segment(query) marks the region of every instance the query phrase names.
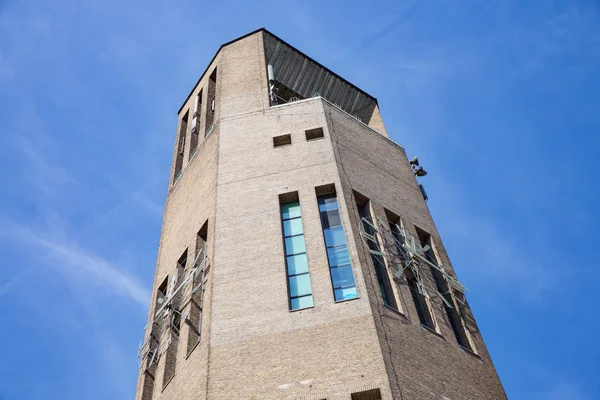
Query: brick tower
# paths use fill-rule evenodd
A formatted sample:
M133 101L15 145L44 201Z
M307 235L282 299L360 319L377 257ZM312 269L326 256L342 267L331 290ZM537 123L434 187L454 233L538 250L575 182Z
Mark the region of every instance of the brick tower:
M221 46L181 107L148 322L139 355L140 367L136 400L249 399L353 399L357 400L396 399L506 399L505 394L455 274L427 206L425 194L415 177L425 174L416 160L408 160L403 148L388 138L376 99L262 28Z

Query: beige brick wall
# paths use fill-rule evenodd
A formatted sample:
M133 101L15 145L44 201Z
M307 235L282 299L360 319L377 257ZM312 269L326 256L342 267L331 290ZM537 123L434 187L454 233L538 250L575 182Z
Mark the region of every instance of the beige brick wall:
M372 288L370 299L374 310L380 310L374 314L391 382L402 389L395 392L412 399L440 398L442 394L452 399L503 399L505 395L481 337L476 331L473 337L479 358L462 350L458 346L441 301L434 297L431 304L442 335L437 335L421 327L409 290L405 283L396 283L397 299L402 305L403 315L395 313L383 306L376 291L376 279L370 279ZM372 200L375 216L386 222L385 208L400 216L407 227L416 236L415 225L431 234L435 252L443 265L451 265L426 204L422 197L403 149L337 109L327 104L325 109L336 150L337 161L348 201L346 207L354 210L352 227L357 227L358 219L354 201L350 197L353 189ZM373 267L366 252L361 260L363 266ZM356 228L354 236L358 247L364 246Z
M191 127L191 115L196 94L204 87L203 113L210 105L205 92L212 69L218 67L216 129L205 141L201 134L198 153L191 159L187 145L182 176L170 188L166 204L153 291L171 273L186 247L192 255L197 231L209 219L208 243L210 264L201 343L186 360L185 340L180 342L174 379L163 389L164 357L159 364L153 399L348 399L353 391L380 387L384 399L440 399L443 394L452 399L501 399L506 398L480 335L473 335L479 358L460 349L445 319L441 304L433 304L441 336L421 328L408 288L401 282L394 283L401 313L382 306L371 262L359 235L353 189L370 198L375 215L385 218L384 207L433 235L434 248L445 265L450 263L408 163L404 150L389 140L377 107L370 128L318 98L269 108L262 31L223 47L183 107L180 116L190 109L188 144ZM289 312L285 262L278 194L297 191L302 212L314 305L313 309ZM360 298L335 304L315 191L316 186L334 183ZM324 138L306 142L304 131L323 126ZM290 133L293 144L274 148L272 137ZM141 376L136 399L141 399ZM187 325L181 335L187 339Z

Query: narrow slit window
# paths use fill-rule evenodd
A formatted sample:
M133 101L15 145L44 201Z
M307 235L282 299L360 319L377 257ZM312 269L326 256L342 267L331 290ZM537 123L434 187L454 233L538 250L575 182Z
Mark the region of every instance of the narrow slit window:
M207 100L208 104L205 118L206 124L205 137L209 135L214 129L216 106L216 93L217 71L216 67L211 74L209 78L207 94Z
M328 259L335 301L342 301L357 298L358 296L356 285L346 239L339 209L336 193L330 189L325 189L321 188L317 188L317 195L321 191L329 191L330 193L319 195L317 197L319 208L322 227Z
M450 288L443 276L441 271L430 265L431 272L433 276L438 292L445 298L444 307L454 334L457 341L460 346L474 353L474 350L469 339L469 335L465 328L463 320L457 308L457 305L453 298L454 289ZM424 253L425 258L434 265L439 265L432 247L431 235L419 229L417 229L422 248L427 249Z
M158 359L159 355L162 332L164 327L161 319L156 317L157 311L161 308L165 301L169 279L168 275L157 289L155 303L153 311L151 329L147 344L145 345L146 353L144 356L144 374L141 400L152 400L154 392Z
M273 145L274 147L278 147L291 144L291 135L289 134L284 134L286 135L282 135L274 137L273 138Z
M397 251L397 255L401 261L405 261L409 259L409 255L407 250L402 246L405 242L405 237L402 228L402 222L399 216L392 213L385 209L388 223L391 233L394 239L395 245Z
M369 249L379 288L380 295L384 304L395 309L397 308L396 299L395 301L392 285L384 258L380 253L379 245L371 240L367 240L367 244ZM369 202L367 198L355 192L355 197L357 201L357 206L358 212L364 231L373 237L377 240L376 233L372 226L376 224L371 217Z
M300 204L297 198L297 193L293 193L280 196L280 203L284 246L285 252L289 299L289 304L290 310L294 310L312 307L313 301L309 270L305 243Z
M198 148L199 140L199 133L201 125L200 122L201 117L202 99L202 89L196 97L194 105L194 111L193 115L192 122L190 145L190 158L195 154Z
M147 370L144 374L143 380L142 391L141 400L152 400L153 396L154 388L154 377Z
M178 135L177 148L175 158L175 162L174 177L173 181L176 181L179 177L182 171L183 165L183 160L185 151L188 120L189 111L186 111L180 123L180 127Z
M201 338L203 309L204 303L204 296L206 280L206 272L208 268L207 247L208 221L206 221L196 236L196 241L195 264L190 267L194 272L192 283L191 296L189 310L189 316L186 322L189 327L188 333L187 348L186 353L188 357L198 344Z
M432 316L430 308L426 297L423 293L423 290L411 271L407 269L405 270L405 274L408 286L410 290L411 294L419 319L420 323L424 326L436 332L435 322Z
M177 291L176 290L183 279L187 264L188 258L187 248L178 261L174 273L169 281L169 285L166 295L167 297L171 296L170 303L170 307L168 307L168 316L166 321L167 337L166 339L167 347L165 354L165 362L163 380L163 388L168 384L175 374L177 361L177 352L181 327L181 318L182 314L181 305L183 294L181 290Z
M306 140L308 141L323 138L324 136L323 129L324 128L320 127L318 128L310 129L305 131Z

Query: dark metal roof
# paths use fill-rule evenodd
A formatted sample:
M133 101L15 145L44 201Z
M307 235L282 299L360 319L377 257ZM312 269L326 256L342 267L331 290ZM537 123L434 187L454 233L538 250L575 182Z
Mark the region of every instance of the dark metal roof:
M317 93L350 114L355 115L361 114L368 110L367 115L360 115L366 118L370 118L373 109L377 102L376 99L355 86L270 33L265 31L264 39L265 53L267 64L273 65L275 81L282 84L286 90L296 94L301 98L314 97Z
M209 68L223 47L227 46L238 41L262 31L263 32L275 39L285 46L291 48L294 52L303 57L309 62L316 65L322 70L327 72L342 82L344 86L357 90L361 95L351 99L344 100L350 102L354 101L362 103L365 97L377 103L377 99L359 88L329 69L287 43L263 27L260 28L221 45L192 89L184 101L177 114L179 114L191 96L196 87L208 71ZM304 91L311 88L302 88L303 92ZM300 84L302 79L297 79ZM318 92L326 97L324 93ZM336 100L330 100L337 103Z

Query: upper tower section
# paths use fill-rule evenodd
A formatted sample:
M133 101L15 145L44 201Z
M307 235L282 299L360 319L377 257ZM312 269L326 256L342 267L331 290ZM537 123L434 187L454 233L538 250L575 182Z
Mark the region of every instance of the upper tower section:
M314 60L265 29L261 28L227 43L221 46L182 105L178 113L179 119L177 141L175 149L171 183L176 181L186 164L195 154L204 139L216 129L220 120L233 118L309 98L321 97L336 107L377 131L384 136L388 136L379 111L377 99Z

